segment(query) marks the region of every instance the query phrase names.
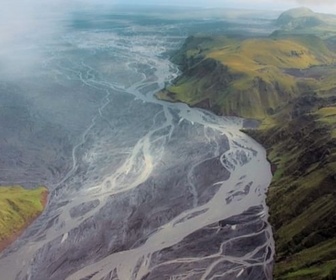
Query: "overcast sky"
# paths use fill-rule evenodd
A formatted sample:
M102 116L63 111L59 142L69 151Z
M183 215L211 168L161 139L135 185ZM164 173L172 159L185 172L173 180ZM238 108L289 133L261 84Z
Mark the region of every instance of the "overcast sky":
M173 5L186 6L218 7L242 8L249 9L266 9L279 10L289 9L294 7L305 6L310 8L316 11L320 11L331 12L336 13L336 0L122 0L118 3L137 4Z

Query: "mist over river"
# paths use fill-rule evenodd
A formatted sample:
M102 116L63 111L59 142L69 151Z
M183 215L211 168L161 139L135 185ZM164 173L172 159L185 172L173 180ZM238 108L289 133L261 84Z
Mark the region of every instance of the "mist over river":
M265 204L265 193L272 177L265 151L259 144L240 131L244 123L243 119L216 116L209 112L178 103L169 103L157 100L153 95L180 74L177 66L169 62L169 54L180 47L187 36L197 31L210 30L214 33L237 31L239 24L207 19L192 20L172 19L123 13L100 12L76 14L66 19L58 18L64 27L62 33L53 34L45 41L32 34L25 43L16 45L18 55L9 60L11 67L0 64L0 170L0 185L20 184L28 188L45 184L50 190L49 204L43 214L6 250L0 254L0 278L6 280L73 280L188 279L271 279L274 250L271 228L267 222L268 210ZM28 55L31 50L35 56Z

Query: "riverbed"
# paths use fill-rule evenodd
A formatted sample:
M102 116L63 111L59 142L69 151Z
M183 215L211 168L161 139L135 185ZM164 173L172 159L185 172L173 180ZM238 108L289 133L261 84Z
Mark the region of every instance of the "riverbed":
M0 255L0 272L3 279L57 280L62 279L138 279L271 279L274 248L271 228L267 221L268 209L265 203L266 193L272 177L264 148L240 131L244 123L243 119L217 116L209 112L179 103L169 103L155 99L154 94L179 75L178 67L169 61L169 53L181 46L191 25L181 21L163 21L104 15L84 22L79 20L47 44L42 41L39 46L40 59L34 62L34 71L23 70L18 77L2 78L1 83L3 109L1 123L2 138L1 149L3 169L0 179L2 184L22 184L27 187L43 184L49 187L50 197L46 210L21 237Z

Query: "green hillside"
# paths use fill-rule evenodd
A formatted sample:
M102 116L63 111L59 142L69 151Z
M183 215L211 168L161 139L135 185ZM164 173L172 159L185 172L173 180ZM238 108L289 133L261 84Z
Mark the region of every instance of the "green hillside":
M292 35L275 37L273 33L271 38L255 39L245 39L222 37L192 37L188 39L180 52L176 54L174 60L182 66L183 74L169 87L156 95L160 98L168 100L185 102L193 106L197 106L212 110L218 114L243 116L243 117L263 119L271 115L284 105L292 98L299 95L303 90L319 90L322 82L326 90L333 88L336 83L331 79L334 70L323 71L323 81L308 77L299 78L287 71L288 69L301 71L318 65L329 69L336 60L336 55L328 49L324 41L313 35L293 36Z
M181 101L191 105L208 109L222 115L234 115L261 120L261 126L256 130L245 131L266 147L274 172L273 180L269 189L267 202L270 208L270 221L273 227L276 246L276 262L274 270L274 279L303 280L309 279L320 280L336 279L336 83L336 57L334 43L336 38L329 29L333 20L332 16L325 16L322 21L312 25L308 24L290 30L280 30L265 38L216 37L202 36L188 38L179 52L173 57L173 61L181 65L182 75L169 86L157 94L157 97L174 102ZM304 9L290 11L280 16L279 21L308 23L304 18L317 16L312 11Z
M274 174L267 201L270 208L270 221L274 229L276 244L276 254L275 279L335 279L336 275L336 151L336 90L333 97L323 98L312 94L293 99L291 105L278 115L283 121L271 128L266 128L255 131L248 131L248 133L262 143L268 150L268 157L273 164Z
M0 251L9 245L25 227L29 225L43 210L46 204L47 190L45 187L41 187L31 190L25 189L20 186L9 186L11 187L0 186Z

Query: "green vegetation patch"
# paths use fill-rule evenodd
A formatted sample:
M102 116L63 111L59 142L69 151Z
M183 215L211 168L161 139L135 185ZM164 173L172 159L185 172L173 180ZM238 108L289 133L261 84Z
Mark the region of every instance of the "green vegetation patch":
M285 261L279 263L276 267L276 275L280 275L277 279L291 279L295 280L312 279L335 279L336 275L336 239L332 239L334 240L327 241L308 249L306 249L292 256Z
M273 166L274 176L268 193L267 202L270 208L270 221L272 225L276 244L276 263L274 269L274 279L292 279L299 280L312 279L319 280L336 279L336 211L336 143L335 139L336 123L336 109L335 98L330 94L326 97L316 94L301 94L298 98L293 98L289 104L282 107L278 113L273 115L274 122L269 120L258 130L248 131L249 134L263 144L268 150L268 156Z
M20 186L12 186L8 187L2 186L0 188L0 244L12 238L12 236L18 233L43 211L45 199L46 199L47 189L44 187L39 187L35 189L31 190L25 189Z

